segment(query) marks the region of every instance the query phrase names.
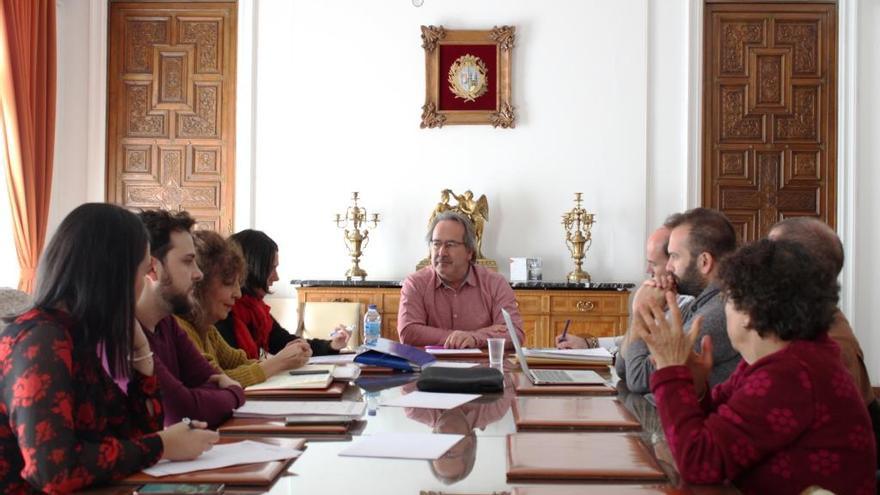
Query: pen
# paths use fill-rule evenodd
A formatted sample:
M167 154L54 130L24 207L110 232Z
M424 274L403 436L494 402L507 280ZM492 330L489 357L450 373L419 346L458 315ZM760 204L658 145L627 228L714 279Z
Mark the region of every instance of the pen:
M565 341L567 333L568 330L571 322L571 319L567 319L565 323L564 329L561 336L561 341Z
M298 375L309 375L326 374L329 372L326 370L290 370L289 375L297 376Z

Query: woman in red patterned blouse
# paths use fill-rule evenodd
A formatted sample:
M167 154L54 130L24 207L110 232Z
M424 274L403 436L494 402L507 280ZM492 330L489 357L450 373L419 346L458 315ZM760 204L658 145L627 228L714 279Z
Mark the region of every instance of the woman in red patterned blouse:
M178 423L162 432L163 414L149 346L143 331L134 324L134 306L150 263L147 232L137 216L122 208L107 204L85 204L72 211L62 222L41 258L33 309L9 320L10 324L0 334L0 493L64 493L129 475L164 459L188 459L196 457L216 441L216 433ZM113 380L127 383L127 392L123 392Z
M842 365L837 345L826 336L837 306L839 288L835 275L822 268L803 248L792 242L763 240L744 247L723 263L719 276L726 292L727 332L734 347L741 353L743 360L729 379L706 392L706 378L711 367L711 343L704 338L701 355L693 352L699 330L695 323L687 336L682 332L679 313L673 299L668 301L672 316L667 321L658 305L639 308L638 316L645 328L639 333L649 346L658 368L650 380L666 439L683 479L692 483L732 482L744 493L797 494L814 485L842 494L874 494L876 457L870 420L850 375Z

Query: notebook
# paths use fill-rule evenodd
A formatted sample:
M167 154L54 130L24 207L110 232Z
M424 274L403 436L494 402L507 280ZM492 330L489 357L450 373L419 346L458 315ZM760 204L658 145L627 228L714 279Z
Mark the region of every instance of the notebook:
M589 370L572 370L550 369L530 370L525 357L514 326L509 313L503 307L501 310L503 316L519 362L523 373L536 385L552 384L556 385L573 384L582 385L587 384L598 385L606 383L595 371Z
M249 386L245 389L245 393L266 390L286 390L309 389L326 389L333 380L333 376L336 366L323 364L325 365L307 365L293 370L283 371L268 378L263 382Z
M336 399L341 398L344 392L348 386L348 382L335 381L331 383L329 387L325 388L305 389L278 389L250 390L250 386L245 391L245 395L248 400L255 399L288 399L311 398L317 398Z

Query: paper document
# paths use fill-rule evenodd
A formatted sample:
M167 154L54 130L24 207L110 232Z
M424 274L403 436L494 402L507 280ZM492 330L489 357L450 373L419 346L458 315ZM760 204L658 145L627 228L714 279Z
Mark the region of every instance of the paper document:
M617 351L621 342L622 342L623 336L618 336L614 337L598 337L599 346L606 349L612 354Z
M432 409L451 409L481 397L477 394L441 393L416 391L381 403L382 406L399 407L425 408Z
M607 349L600 347L589 349L566 349L544 348L524 348L523 350L526 357L532 357L562 359L578 361L610 363L612 360L612 355Z
M361 439L338 454L342 456L391 458L406 459L421 459L432 460L440 458L452 447L465 436L457 434L403 433L383 433L374 435L362 436Z
M349 353L345 354L328 355L318 356L314 356L309 359L308 364L341 364L352 363L356 355L355 353Z
M233 415L240 418L281 417L296 415L362 415L366 407L365 402L347 401L247 401L243 406L234 411Z
M437 361L431 364L427 367L450 368L470 368L479 366L479 363L471 362L447 361Z
M290 389L327 388L332 380L335 365L328 365L307 365L297 369L288 371L283 371L268 378L265 382L249 386L245 390L250 391L265 390Z
M333 372L333 379L336 380L346 381L347 380L353 380L357 379L360 375L361 371L360 367L353 365L347 365L345 366L336 366Z
M432 349L430 348L425 351L434 355L450 355L448 354L457 355L482 355L483 351L479 349Z
M264 443L247 440L240 442L217 445L196 459L188 461L161 461L152 467L142 470L146 474L157 477L180 474L209 469L216 469L230 466L257 463L295 458L302 454L302 451L285 447L271 445Z

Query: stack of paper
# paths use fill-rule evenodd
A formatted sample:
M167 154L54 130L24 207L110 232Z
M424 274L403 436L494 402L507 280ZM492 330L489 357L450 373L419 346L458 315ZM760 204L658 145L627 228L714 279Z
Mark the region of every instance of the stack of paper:
M241 407L234 411L234 416L240 418L277 418L298 415L330 415L359 416L363 414L366 406L365 402L349 401L332 402L328 401L248 401Z
M334 354L318 356L314 356L309 359L308 364L343 364L352 363L357 355L354 353L347 353L343 354Z
M552 360L564 363L591 365L610 365L614 359L612 355L606 348L601 347L590 349L565 349L545 348L535 349L524 348L523 351L530 365L534 357L537 361L545 360Z
M429 353L437 356L452 355L470 355L479 356L483 354L483 351L479 349L448 349L426 348L425 351Z

